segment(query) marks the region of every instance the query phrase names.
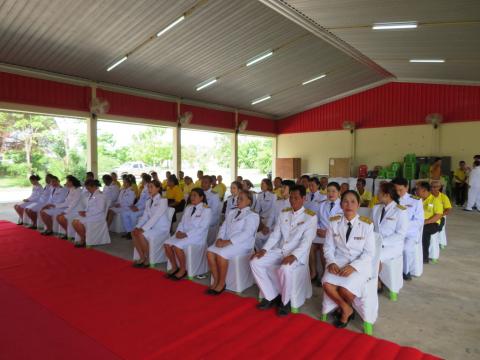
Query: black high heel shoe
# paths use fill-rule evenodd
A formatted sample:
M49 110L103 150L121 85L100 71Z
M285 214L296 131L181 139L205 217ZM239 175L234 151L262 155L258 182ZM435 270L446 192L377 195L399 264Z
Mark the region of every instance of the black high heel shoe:
M188 275L186 270L183 275L181 277L173 276L170 278L175 281L179 281L183 279L188 276Z
M351 312L353 313L348 317L347 322L342 322L340 319L340 318L334 321L333 325L337 328L344 328L348 326L349 322L355 318L355 312Z
M219 291L215 290L213 290L213 295L219 295L224 292L226 288L226 283L223 288Z

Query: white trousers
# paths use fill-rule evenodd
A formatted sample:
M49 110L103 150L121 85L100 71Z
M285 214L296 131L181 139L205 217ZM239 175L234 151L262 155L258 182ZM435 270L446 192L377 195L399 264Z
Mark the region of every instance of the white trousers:
M404 274L408 274L413 270L415 261L415 248L417 239L414 237L407 237L405 239L403 253L403 270Z
M276 249L274 250L270 250L261 258L254 258L250 263L253 274L257 284L266 299L270 301L276 298L281 293L282 302L285 306L290 301L292 289L293 271L299 264L298 260L289 265L280 265L284 257L280 249Z
M480 210L480 187L476 186L474 187L470 187L468 191L468 198L467 202L466 209L471 210L475 204L478 210Z

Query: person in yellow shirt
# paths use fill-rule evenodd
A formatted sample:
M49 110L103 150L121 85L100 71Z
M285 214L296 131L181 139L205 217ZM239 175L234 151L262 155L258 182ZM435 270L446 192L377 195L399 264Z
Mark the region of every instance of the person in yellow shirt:
M176 213L183 211L185 204L184 194L180 188L177 177L174 175L170 175L167 181L167 185L166 189L165 198L167 198L169 207L175 208L175 213L172 222L174 222L176 218Z
M370 201L368 207L370 208L374 208L375 205L379 203L378 195L374 195ZM379 184L380 187L383 184L388 182L386 181L381 181Z
M184 198L188 198L188 196L192 190L194 188L195 188L192 178L188 176L185 176L184 181L185 181L183 189Z
M223 201L224 197L225 194L227 189L226 185L221 181L223 181L223 177L220 175L219 174L216 178L217 183L213 188L212 190L216 192L219 196L220 200Z
M147 180L147 176L151 179L150 175L146 174L147 173L142 173L140 177L141 177L141 181L139 187L138 185L138 190L139 194L141 194L144 188L144 183L147 183L146 178Z
M132 174L128 174L127 176L129 180L131 185L130 186L132 190L133 190L135 194L135 198L138 199L140 194L139 189L137 185L136 179L134 175Z
M183 171L179 171L178 176L179 185L182 191L183 191L185 183L184 174L184 172Z
M329 182L327 177L324 176L320 178L320 188L319 190L320 194L325 195L327 195L327 187Z
M166 178L162 181L162 189L166 189L168 185L167 186L168 181L169 177L170 179L171 173L170 171L166 171L165 176L166 174Z
M118 177L117 173L113 172L109 175L112 177L112 184L113 184L117 185L120 190L122 186L121 185L119 181L118 182Z
M450 200L447 195L442 192L442 185L440 181L438 180L433 180L431 183L431 192L434 197L439 199L442 203L443 209L443 216L442 216L438 231L442 231L444 226L445 226L446 217L450 212L452 208L452 206Z
M202 179L204 175L203 171L202 170L198 170L197 173L197 179L194 184L194 188L201 188L201 185Z
M466 195L468 190L467 177L467 169L465 161L459 161L459 168L454 171L454 192L455 202L457 206L463 206L466 200Z
M279 199L282 197L282 178L280 177L275 177L274 181L273 182L273 192L276 196L278 200Z
M365 189L366 183L365 179L361 178L358 178L357 180L356 189L357 187L357 192L360 196L361 203L360 206L363 207L368 207L370 202L372 199L372 193L368 191Z
M429 263L429 251L431 236L439 231L439 227L444 211L442 203L440 199L433 196L429 182L423 181L416 184L416 194L422 199L424 212L424 224L422 236L423 257L423 261L425 264Z

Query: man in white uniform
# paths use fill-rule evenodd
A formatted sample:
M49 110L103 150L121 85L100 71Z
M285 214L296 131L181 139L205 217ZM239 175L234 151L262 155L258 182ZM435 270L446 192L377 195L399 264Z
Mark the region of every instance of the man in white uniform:
M410 274L413 269L415 261L415 247L418 241L420 241L420 236L424 221L424 214L422 200L417 196L408 194L408 181L404 178L398 177L392 180L392 181L399 196L399 204L407 208L408 226L407 233L405 238L403 254L403 278L408 281L412 279Z
M303 207L305 201L306 191L302 184L291 188L290 197L291 208L283 209L273 231L262 249L256 252L252 257L251 268L256 281L264 296L263 300L257 307L262 310L270 308L275 305L279 304L278 315L285 316L290 313L290 300L292 289L293 272L296 267L308 265L308 257L311 244L316 235L317 218L314 212Z
M480 160L475 160L473 166L475 167L471 171L469 175L468 183L469 187L468 194L468 198L466 208L463 210L468 211L473 211L474 205L480 213Z

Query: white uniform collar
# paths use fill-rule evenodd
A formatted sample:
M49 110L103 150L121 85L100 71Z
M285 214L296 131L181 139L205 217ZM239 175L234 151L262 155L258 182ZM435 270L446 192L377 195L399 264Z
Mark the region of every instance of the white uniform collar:
M387 205L383 207L385 207L385 211L388 211L397 205L398 204L394 201L391 202Z
M343 223L346 227L349 222L352 224L352 227L357 221L359 217L358 213L353 219L349 221L346 217L345 215L343 218Z
M306 209L302 206L299 210L295 211L294 211L292 207L292 213L295 217L296 216L303 214L305 210Z

